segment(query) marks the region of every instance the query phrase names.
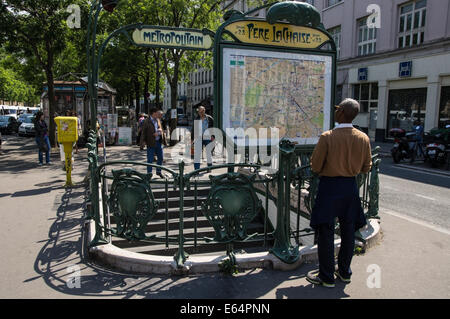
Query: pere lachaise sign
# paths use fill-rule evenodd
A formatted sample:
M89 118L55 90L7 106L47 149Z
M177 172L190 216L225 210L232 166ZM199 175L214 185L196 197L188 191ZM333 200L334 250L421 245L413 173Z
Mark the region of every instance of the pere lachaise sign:
M266 21L250 20L238 21L231 24L226 27L225 30L231 33L240 41L244 43L248 43L264 45L289 47L294 48L307 48L311 49L319 47L326 42L329 41L329 37L324 33L318 30L312 28L279 23L275 24L270 24Z

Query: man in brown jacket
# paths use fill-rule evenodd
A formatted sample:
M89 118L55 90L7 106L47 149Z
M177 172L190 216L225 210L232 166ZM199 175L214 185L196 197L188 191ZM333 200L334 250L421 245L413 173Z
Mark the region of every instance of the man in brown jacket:
M157 157L157 165L161 166L163 162L163 151L162 147L163 137L163 132L161 123L158 118L157 109L150 109L150 116L145 121L142 128L141 138L140 145L142 151L146 145L147 147L147 161L149 164L153 164L155 153ZM161 168L157 168L157 175L164 178L161 172ZM148 174L152 173L152 167L148 165L147 170Z
M308 274L306 279L313 284L329 287L335 287L335 276L345 283L349 283L352 272L350 266L354 251L355 231L367 224L362 208L355 176L362 172L369 172L372 164L370 140L366 134L353 127L351 123L359 113L360 106L358 102L352 99L346 99L335 109L335 121L339 124L332 130L323 133L320 138L311 157L311 169L320 176L320 180L318 192L312 212L310 225L318 234L319 275ZM339 219L341 243L338 259L338 268L335 272L334 247L334 230L336 217Z

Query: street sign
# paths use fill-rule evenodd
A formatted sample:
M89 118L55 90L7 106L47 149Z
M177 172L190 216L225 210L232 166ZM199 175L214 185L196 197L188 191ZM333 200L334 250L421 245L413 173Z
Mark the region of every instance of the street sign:
M245 43L296 48L316 48L329 41L329 37L323 32L309 27L297 26L283 23L269 24L268 22L259 20L247 20L243 21L237 21L226 26L225 30L229 32L241 42Z
M193 50L208 50L212 48L213 40L209 30L201 30L178 28L152 27L145 27L143 28L137 28L133 33L132 38L135 44L141 46L152 47L175 48L179 48Z
M406 62L401 62L399 66L399 77L411 77L412 75L412 61L408 61Z
M359 68L358 73L358 77L359 81L367 81L368 79L368 68Z

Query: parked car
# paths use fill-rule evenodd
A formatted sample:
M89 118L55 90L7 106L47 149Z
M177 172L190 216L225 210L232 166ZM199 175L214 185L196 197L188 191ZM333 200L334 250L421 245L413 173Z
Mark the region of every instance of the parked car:
M15 117L6 115L7 116L0 116L0 132L2 132L4 134L9 134L16 133L18 132L19 124Z
M32 115L28 115L27 117L23 117L22 120L22 122L19 127L18 132L19 136L35 136L36 132L35 133L34 120L34 116Z
M19 123L20 126L23 122L24 124L25 119L31 116L32 118L34 115L30 113L24 113L20 115L19 115L18 119L17 119Z

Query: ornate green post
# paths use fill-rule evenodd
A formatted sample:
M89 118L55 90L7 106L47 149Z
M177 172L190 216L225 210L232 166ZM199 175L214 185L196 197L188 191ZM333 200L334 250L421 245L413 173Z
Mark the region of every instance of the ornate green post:
M98 153L96 139L97 141L97 133L96 124L97 120L98 70L98 66L96 62L96 35L98 19L102 8L112 13L119 0L94 0L91 4L87 33L87 42L86 46L87 58L87 73L88 83L89 105L91 113L91 129L88 142L89 153L88 155L90 176L91 210L87 218L92 218L95 220L96 232L94 239L89 245L90 247L109 243L103 235L100 217L99 196L99 189L98 185L99 181L98 166ZM95 11L94 18L91 17Z
M290 242L290 182L291 168L295 154L294 150L295 148L294 144L285 139L280 142L280 158L278 176L277 211L277 226L274 234L275 242L271 252L285 263L291 264L297 261L299 257L298 247L293 247Z
M178 177L180 201L179 224L179 246L177 254L173 257L178 267L182 266L188 257L189 256L184 250L184 244L185 240L184 235L184 193L185 182L184 171L185 164L183 161L179 163L179 177Z

